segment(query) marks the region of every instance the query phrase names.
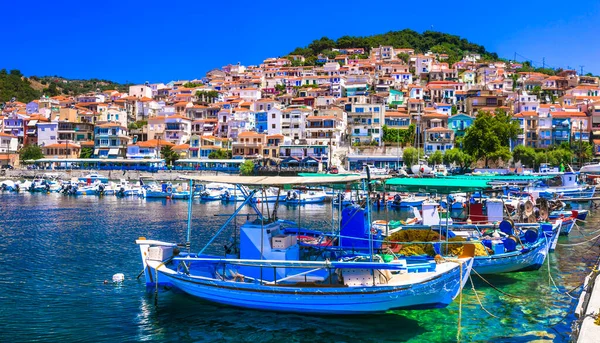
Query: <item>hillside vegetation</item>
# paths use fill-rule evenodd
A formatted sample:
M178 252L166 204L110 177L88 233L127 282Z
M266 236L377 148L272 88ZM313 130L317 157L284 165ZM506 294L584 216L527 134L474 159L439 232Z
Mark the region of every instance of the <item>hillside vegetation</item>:
M424 53L428 51L435 53L440 53L449 54L448 62L453 63L460 60L465 53L476 53L481 55L482 59L487 60L498 60L498 54L488 51L481 45L469 42L468 40L455 35L432 31L426 31L421 34L415 31L408 29L398 31L392 31L387 33L368 36L343 36L335 40L325 37L312 41L307 47L298 47L289 54L296 55L301 55L307 58L307 64L314 63L317 55L321 54L336 55L331 49L350 48L364 48L367 53L372 47L387 46L392 46L396 48L410 48L414 49L416 53ZM356 56L365 58L368 56Z

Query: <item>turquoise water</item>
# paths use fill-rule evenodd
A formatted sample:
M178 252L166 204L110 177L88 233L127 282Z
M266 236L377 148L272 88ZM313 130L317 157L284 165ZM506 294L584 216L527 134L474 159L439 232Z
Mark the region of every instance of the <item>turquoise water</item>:
M55 194L0 194L0 342L24 341L63 342L85 341L104 342L149 341L223 341L228 342L267 341L384 342L456 342L459 310L459 299L446 309L419 311L394 311L386 314L352 317L321 317L259 312L215 305L182 294L162 293L155 308L153 295L147 294L143 282L135 278L141 270L139 251L133 241L140 236L167 241L185 242L187 202L179 201L85 197L73 198ZM559 342L567 342L573 316L568 315L577 302L561 292L580 284L598 253L598 247L583 246L559 248L550 258L550 269L560 293L549 285L547 264L539 271L485 277L504 292L524 297L519 299L500 294L473 276L475 287L485 308L499 318L493 318L482 310L470 285L462 293L461 342L527 342L538 339ZM234 206L215 202L194 205L192 247L200 249L226 218L214 215L233 212ZM331 226L331 207L327 205L302 206L300 217L303 226L322 228ZM581 233L596 231L598 220L592 213L581 232L574 228L571 238L561 238L560 243L581 241ZM220 254L233 229L232 225L210 248ZM278 213L281 218L298 220L298 208L283 206ZM115 273L124 273L127 279L121 286L105 285L103 280L110 280ZM374 219L399 219L402 213L374 213Z

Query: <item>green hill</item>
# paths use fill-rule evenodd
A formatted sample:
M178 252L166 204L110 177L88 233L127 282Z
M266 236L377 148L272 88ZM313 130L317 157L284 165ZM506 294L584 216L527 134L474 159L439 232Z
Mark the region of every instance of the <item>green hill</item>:
M398 48L410 48L414 49L416 53L424 53L428 51L435 53L444 53L449 55L448 62L451 64L461 59L466 52L481 54L482 59L487 60L498 60L498 54L488 51L481 45L469 42L468 40L455 35L432 31L426 31L421 34L415 31L408 29L398 31L392 31L387 33L369 36L360 37L352 36L344 36L335 40L325 37L315 40L305 47L298 47L289 54L296 55L302 55L307 58L307 64L314 64L315 57L319 54L323 53L329 56L337 54L331 50L337 48L363 48L368 52L372 47L385 46L392 46ZM357 56L365 58L368 56Z
M11 70L8 73L6 69L0 69L0 102L9 102L13 97L18 101L25 102L29 102L40 97L41 93L32 87L30 81L25 77L22 74L19 70Z

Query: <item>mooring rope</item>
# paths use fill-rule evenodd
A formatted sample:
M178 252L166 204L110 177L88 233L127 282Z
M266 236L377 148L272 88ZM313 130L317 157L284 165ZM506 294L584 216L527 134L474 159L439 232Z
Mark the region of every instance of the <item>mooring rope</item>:
M598 236L593 237L588 240L576 243L556 243L559 245L567 247L578 246L582 245L587 244L592 241L600 238L600 235L596 235Z
M472 289L481 308L489 315L497 319L501 319L500 318L488 311L483 305L481 301L475 288L474 283L471 276L469 276L470 284L471 282Z
M521 299L525 299L525 297L513 295L505 292L498 288L492 284L478 273L477 273L475 269L472 269L472 272L479 277L483 281L491 287L497 291L507 296L514 298Z

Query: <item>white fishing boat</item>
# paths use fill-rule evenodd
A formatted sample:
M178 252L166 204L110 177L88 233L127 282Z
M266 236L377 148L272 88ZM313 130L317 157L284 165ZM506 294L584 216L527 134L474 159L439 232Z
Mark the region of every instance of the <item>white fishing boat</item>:
M288 191L285 202L289 204L313 204L324 203L327 196L326 195L324 189L296 189L294 190Z
M79 178L79 181L91 184L95 183L97 181L104 183L108 183L108 178L98 173L93 172Z

